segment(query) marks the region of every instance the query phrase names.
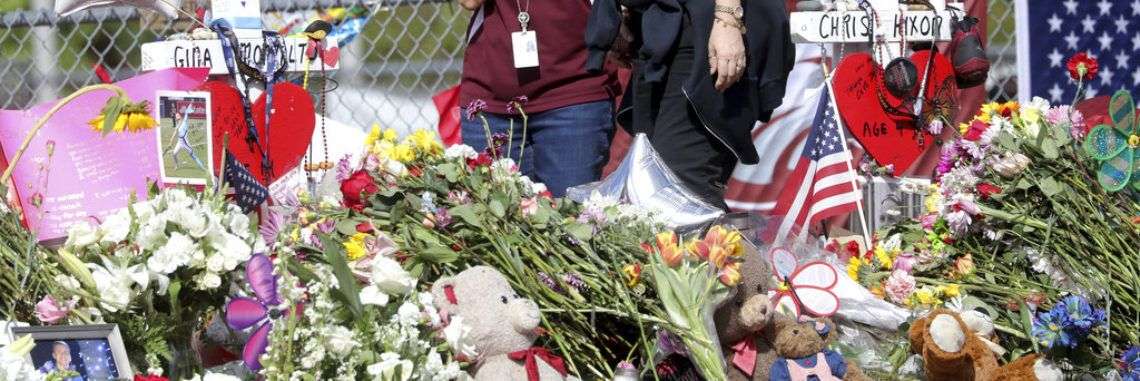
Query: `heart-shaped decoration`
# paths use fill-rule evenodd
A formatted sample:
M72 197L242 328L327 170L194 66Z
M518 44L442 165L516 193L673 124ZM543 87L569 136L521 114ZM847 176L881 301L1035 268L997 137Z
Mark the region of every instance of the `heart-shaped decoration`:
M314 107L309 94L301 87L291 83L279 83L274 85L273 106L270 115L268 135L265 127L266 101L264 92L252 105L252 115L258 136L264 142L267 135L269 140L268 149L274 172L267 178L271 183L290 171L298 165L309 147L315 125ZM211 107L213 115L213 136L214 152L221 152L224 136L229 135L228 153L244 164L257 179L264 181L267 177L263 172L261 146L247 144L249 133L242 110L241 96L235 88L223 81L209 81L202 86L203 90L211 93ZM220 168L221 154L214 158L215 172Z
M832 80L837 104L844 124L851 134L880 166L892 165L896 174L904 173L925 150L935 144L935 137L925 129L917 130L912 115L915 100L895 97L883 88L883 68L867 53L861 52L846 55L836 68ZM952 76L952 67L944 55L936 54L931 72L927 74L925 70L929 57L929 51L920 51L910 57L918 69L920 85L928 74L932 78L924 90L923 118L929 122L937 114L951 111L954 91Z
M321 54L322 60L327 67L336 67L337 63L339 60L339 55L340 51L338 46L333 46L324 50Z

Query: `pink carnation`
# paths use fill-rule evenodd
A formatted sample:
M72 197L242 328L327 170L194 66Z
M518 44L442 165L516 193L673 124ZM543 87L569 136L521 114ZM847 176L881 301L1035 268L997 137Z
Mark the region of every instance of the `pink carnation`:
M1053 125L1069 125L1071 136L1075 139L1083 139L1088 131L1083 115L1079 110L1072 109L1067 105L1063 105L1057 107L1051 108L1045 112L1045 117L1046 121Z
M50 295L46 295L41 301L36 304L35 311L35 316L42 322L48 324L52 324L68 316L69 312L73 309L77 301L71 300L64 304L60 304Z
M539 206L538 201L536 197L532 197L528 198L525 198L520 201L520 208L523 215L530 216L536 214Z
M897 303L904 303L915 290L915 278L905 271L899 270L895 270L887 280L884 290L891 300Z

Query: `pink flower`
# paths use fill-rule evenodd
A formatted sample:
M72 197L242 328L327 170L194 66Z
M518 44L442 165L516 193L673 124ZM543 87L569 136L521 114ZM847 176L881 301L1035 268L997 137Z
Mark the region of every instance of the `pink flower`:
M934 213L930 213L922 216L920 218L921 223L924 229L929 230L933 229L933 227L937 221L938 215Z
M50 295L46 295L41 301L36 304L35 311L35 316L42 322L48 324L52 324L68 316L69 312L76 304L75 300L68 301L66 304L60 304Z
M538 199L535 197L528 197L530 198L525 198L520 201L520 209L523 215L530 216L536 214L538 210Z
M909 273L913 270L913 267L917 260L913 253L909 252L902 252L894 259L893 266L894 270L903 271Z
M1078 110L1072 109L1067 105L1060 106L1051 108L1045 112L1045 118L1048 123L1059 126L1070 125L1070 134L1075 139L1083 139L1088 130L1083 114Z
M884 291L889 296L891 300L897 303L904 303L915 290L915 278L906 272L901 270L895 270L888 279L885 285Z

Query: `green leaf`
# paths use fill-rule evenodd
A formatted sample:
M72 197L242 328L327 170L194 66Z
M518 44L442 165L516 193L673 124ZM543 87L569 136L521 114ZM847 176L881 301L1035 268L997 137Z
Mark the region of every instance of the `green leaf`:
M438 264L444 264L456 261L459 257L459 253L456 252L447 247L441 246L435 246L419 251L416 255L417 257L427 262Z
M1042 151L1043 156L1048 159L1053 160L1059 158L1059 148L1056 141L1051 138L1043 138L1040 143L1040 147ZM1038 132L1042 138L1045 136L1045 131Z
M1023 302L1020 309L1021 321L1021 328L1024 332L1027 337L1033 337L1031 332L1032 322L1032 315L1029 308L1027 304ZM1031 339L1032 344L1035 352L1038 351L1038 343L1034 340Z
M169 300L169 303L171 307L171 311L181 311L178 297L182 286L181 280L176 277L171 280L169 286L168 284L167 292Z
M1017 189L1021 190L1025 190L1031 188L1033 185L1028 179L1023 177L1018 180L1014 187Z
M336 223L336 231L341 234L347 236L351 236L357 233L356 226L363 221L356 219L347 219L345 220L341 220Z
M466 204L453 207L449 209L449 213L453 216L459 218L469 225L478 228L482 227L481 221L480 221L472 204Z
M105 135L113 131L113 128L122 110L125 105L125 101L119 96L112 96L108 101L103 110L104 120L102 130L102 134Z
M453 183L457 182L459 175L459 171L458 166L452 163L445 163L438 166L437 169L444 177L448 182Z
M504 204L496 199L490 201L488 206L491 213L495 216L501 218L505 216L506 212Z
M579 241L583 242L587 242L592 238L593 234L593 230L590 226L585 224L575 222L566 223L565 227L566 231L571 234L572 237Z
M326 261L331 266L339 287L333 290L334 295L337 295L348 304L350 310L355 317L359 317L362 311L361 303L359 299L359 286L346 261L341 244L325 234L320 234L319 237L323 247Z
M1055 195L1059 194L1063 192L1067 189L1067 186L1059 182L1053 177L1047 177L1042 179L1038 185L1041 190L1046 196L1051 197Z
M284 256L287 262L287 266L290 272L304 282L309 282L317 280L317 275L300 263L295 257L289 256Z

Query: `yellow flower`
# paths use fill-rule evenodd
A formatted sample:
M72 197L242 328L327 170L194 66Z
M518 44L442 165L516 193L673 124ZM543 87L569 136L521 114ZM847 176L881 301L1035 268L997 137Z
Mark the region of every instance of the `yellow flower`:
M389 128L384 130L382 136L382 140L389 142L395 143L398 137L398 133L395 129Z
M1140 135L1132 134L1134 135L1130 135L1128 139L1128 143L1130 147L1135 148L1140 147Z
M138 132L151 129L155 127L157 123L150 115L149 109L149 103L146 101L135 103L129 102L129 100L123 100L125 103L117 116L110 132ZM89 121L88 124L93 131L102 132L106 114L101 112L99 115Z
M656 239L657 249L661 257L662 262L667 266L673 268L677 267L682 261L684 257L684 253L678 245L678 239L676 234L672 231L664 231L656 235Z
M366 138L365 143L365 147L372 147L374 143L376 143L380 138L381 130L379 124L374 123L371 128Z
M950 284L939 287L941 292L945 297L951 298L956 297L960 295L960 286L957 284Z
M147 130L154 128L157 123L148 113L128 113L127 130L132 133Z
M368 234L358 232L353 235L347 240L342 243L345 251L346 258L351 261L359 260L367 254L364 246L365 240L368 236Z
M742 276L740 269L740 262L735 262L724 266L724 267L719 274L718 279L721 283L727 287L733 287L740 283Z
M924 200L924 205L927 213L935 213L939 211L939 206L942 197L940 192L935 191L930 193Z
M128 118L125 114L120 114L113 125L111 132L121 132L125 130L127 125ZM105 115L101 114L88 122L89 125L93 131L102 132L105 119Z
M689 244L688 249L694 254L703 260L708 260L719 268L723 267L728 261L730 257L736 258L743 255L742 237L738 231L730 229L718 225L711 227L702 240L695 241Z
M849 261L847 268L847 272L849 276L852 280L858 281L859 277L859 270L862 265L863 260L857 256L852 256Z
M893 257L885 251L887 250L880 246L875 248L874 253L876 260L878 260L882 269L887 270L891 270L893 262Z
M435 133L430 130L424 129L418 129L408 138L415 148L422 152L432 155L439 155L443 150L442 144L436 139Z
M880 286L876 286L872 288L869 291L879 299L883 299L886 297L885 292L885 290Z
M934 305L940 303L938 299L934 294L933 290L927 287L922 288L914 292L914 296L918 303L924 305Z

